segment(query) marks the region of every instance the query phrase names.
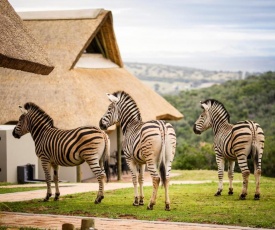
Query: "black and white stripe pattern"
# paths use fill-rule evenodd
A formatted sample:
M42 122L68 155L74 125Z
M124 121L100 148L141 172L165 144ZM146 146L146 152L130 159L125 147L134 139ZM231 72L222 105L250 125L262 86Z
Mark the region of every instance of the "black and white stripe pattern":
M135 102L127 93L119 91L112 95L108 94L109 99L112 103L109 106L107 111L100 121L100 127L105 130L112 125L119 122L121 126L123 135L124 136L122 148L126 158L127 163L131 171L135 194L135 200L133 205L143 205L143 172L144 174L145 164L152 177L153 183L153 193L149 204L147 208L152 209L156 202L156 198L160 180L161 179L165 189L165 209L170 211L170 203L168 191L169 183L169 174L171 169L171 165L175 154L176 140L175 132L171 124L165 122L160 120L154 120L146 122L142 122L141 115L139 110ZM138 181L140 186L140 193L139 195L137 185ZM139 169L139 175L137 176Z
M34 140L36 153L41 160L47 185L47 194L44 201L48 201L52 194L51 187L51 174L50 170L53 166L54 174L54 180L56 191L54 200L58 200L60 194L58 184L58 166L76 166L81 164L86 161L97 178L99 183L99 191L95 203L100 203L104 196L104 178L109 176L108 170L109 148L109 139L106 133L98 128L91 126L81 127L70 130L62 130L55 127L54 128L53 119L34 103L29 102L24 105L24 109L20 107L23 113L20 117L18 123L13 131L13 136L19 138L29 132Z
M218 166L218 170L219 184L217 193L214 195L221 195L223 187L224 159L228 159L229 163L228 171L229 183L229 195L233 194L233 186L232 184L235 162L237 160L241 170L243 178L243 188L239 199L245 199L247 193L247 189L250 172L247 162L247 158L252 158L254 162L254 172L256 183L256 190L254 199L260 199L260 188L259 188L261 172L261 161L264 148L264 134L262 129L259 124L249 120L241 121L234 125L230 123L230 116L223 104L216 100L212 99L209 99L201 103L203 110L203 112L195 123L194 126L194 133L199 134L211 127L212 127L214 135L214 150L216 154L216 159Z

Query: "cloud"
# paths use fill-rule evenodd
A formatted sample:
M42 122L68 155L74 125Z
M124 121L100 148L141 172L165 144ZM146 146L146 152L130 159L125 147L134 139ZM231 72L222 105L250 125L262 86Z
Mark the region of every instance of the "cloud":
M275 56L275 33L268 31L260 31L256 33L252 30L241 31L237 30L230 30L215 26L201 26L203 27L190 28L174 29L164 28L160 29L159 27L155 28L129 27L122 27L118 28L118 41L122 51L127 55L127 53L131 55L150 55L150 53L156 53L167 52L176 53L203 54L211 56L219 54L221 56L237 56L235 55L245 56L249 55L256 56L272 55Z

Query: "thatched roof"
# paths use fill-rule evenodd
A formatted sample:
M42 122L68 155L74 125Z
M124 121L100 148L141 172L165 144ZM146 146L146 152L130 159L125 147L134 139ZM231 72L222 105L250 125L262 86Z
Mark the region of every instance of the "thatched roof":
M39 74L48 75L52 71L54 67L47 58L47 55L45 51L42 47L35 39L27 28L23 24L23 22L14 10L7 0L1 0L0 3L0 67L2 67L25 71L34 73Z
M159 118L176 120L182 118L182 114L156 93L145 85L134 76L124 69L119 50L117 45L113 28L112 16L111 12L103 10L96 19L52 20L40 20L24 21L24 23L41 42L46 44L46 49L55 66L54 70L48 77L38 76L28 73L22 73L18 74L16 71L0 68L0 90L1 92L0 103L1 110L0 125L12 120L17 120L20 114L18 105L30 101L34 102L46 111L53 119L57 127L67 129L89 124L98 126L98 122L107 109L109 102L105 93L112 93L119 90L123 90L130 94L137 103L140 109L143 120L147 120ZM88 51L91 43L95 36L104 45L108 58L118 67L106 68L95 68L91 69L81 68L76 68L75 65L83 54L84 50Z

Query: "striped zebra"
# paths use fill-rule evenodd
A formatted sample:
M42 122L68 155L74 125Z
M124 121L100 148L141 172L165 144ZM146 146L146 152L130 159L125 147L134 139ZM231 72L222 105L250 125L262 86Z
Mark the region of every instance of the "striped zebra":
M144 205L144 196L143 187L145 166L146 164L152 178L153 186L153 192L149 203L147 207L148 210L152 210L154 205L156 204L156 198L160 180L160 178L165 189L165 210L170 210L170 202L168 190L169 184L169 174L171 169L171 165L175 154L176 140L175 132L171 124L165 122L160 120L154 120L146 122L142 122L141 114L134 100L125 92L119 91L112 94L106 94L111 102L105 115L101 118L100 123L101 129L105 130L112 125L118 122L120 123L123 135L123 139L122 148L126 158L126 160L131 172L135 196L133 206ZM137 183L139 183L140 188L138 193ZM139 170L139 175L137 176Z
M254 171L256 186L256 191L254 197L255 200L260 199L260 187L261 165L261 161L264 148L264 134L262 129L259 124L249 120L241 121L234 125L230 123L230 116L223 104L216 100L212 99L209 99L201 103L201 107L203 108L203 112L195 123L193 129L196 134L200 134L209 128L212 127L214 135L214 143L213 147L216 154L216 160L218 167L218 172L219 184L218 189L215 195L220 196L223 189L223 178L225 158L229 161L228 171L229 185L229 195L233 195L233 187L232 183L234 174L235 161L237 160L242 173L243 181L243 186L240 199L245 199L247 194L247 190L250 172L247 162L247 159L252 158L254 165Z
M24 105L24 109L20 106L19 106L23 114L21 115L17 124L13 131L13 135L15 138L19 138L29 132L34 140L36 155L40 158L45 175L47 186L47 194L43 201L48 201L52 195L51 186L51 166L53 169L54 175L53 177L56 191L54 201L59 200L60 193L58 184L59 180L58 175L58 166L76 166L81 164L85 161L88 163L92 171L96 176L99 183L99 190L95 202L96 204L101 202L104 197L104 181L105 177L109 178L108 168L109 150L109 139L106 133L96 127L90 126L81 127L70 130L62 130L55 127L52 118L34 103L29 102Z

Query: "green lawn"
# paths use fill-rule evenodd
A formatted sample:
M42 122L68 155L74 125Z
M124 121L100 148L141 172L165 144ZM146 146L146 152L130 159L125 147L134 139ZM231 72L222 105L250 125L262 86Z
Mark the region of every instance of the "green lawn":
M137 207L132 206L133 198L133 188L112 191L106 191L105 198L101 204L97 205L93 203L96 193L94 192L62 196L59 202L52 201L44 203L40 203L36 200L24 202L0 203L0 210L4 211L57 214L101 217L118 218L129 218L147 220L159 220L181 222L205 223L231 225L256 227L260 228L275 228L275 178L270 178L262 177L261 184L261 200L257 201L253 200L255 187L253 175L251 175L249 187L248 195L246 200L239 200L238 196L241 190L241 186L242 182L234 183L234 196L227 196L228 184L225 182L223 196L217 197L213 196L217 189L217 183L213 182L202 184L174 185L170 186L171 212L164 211L164 189L160 187L158 195L157 203L152 211L146 210L146 205ZM175 179L196 180L211 180L216 181L217 176L215 171L195 170L197 171L179 171L183 174ZM145 203L147 204L152 191L152 187L145 187ZM240 175L236 173L236 180L241 180Z
M39 190L43 189L46 190L46 187L40 186L42 187L22 187L10 188L6 188L4 187L0 188L0 194L10 193L21 192L28 191Z

